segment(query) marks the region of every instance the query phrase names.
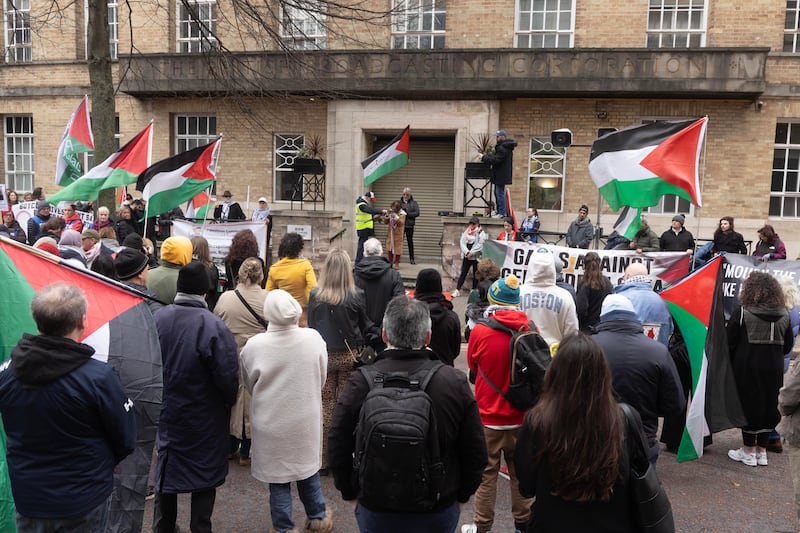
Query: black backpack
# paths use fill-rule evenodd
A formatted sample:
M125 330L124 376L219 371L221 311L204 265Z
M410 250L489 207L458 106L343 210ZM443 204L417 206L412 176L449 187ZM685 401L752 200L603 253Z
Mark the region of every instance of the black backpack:
M493 318L480 319L479 322L493 329L507 332L511 335L509 347L510 373L510 381L505 391L489 380L481 369L478 369L485 382L507 400L512 407L524 411L534 406L538 400L542 389L545 372L551 361L550 349L548 344L536 330L535 325L531 322L529 331L514 331Z
M425 390L434 374L444 365L438 361L427 361L411 372L382 372L373 365L358 368L371 387L362 406L356 432L354 465L359 485L359 500L370 510L392 512L424 512L432 510L438 502L445 471L440 455L437 427L431 399Z

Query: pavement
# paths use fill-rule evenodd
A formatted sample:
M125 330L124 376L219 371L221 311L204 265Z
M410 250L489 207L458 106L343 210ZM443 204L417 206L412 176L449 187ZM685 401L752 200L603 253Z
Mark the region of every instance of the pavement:
M677 463L674 455L662 448L657 470L671 500L677 532L694 533L787 533L800 531L787 455L768 453L769 466L749 467L728 459L726 451L741 446L740 430L729 430L713 435L713 444L706 449L703 457L694 462ZM267 487L250 476L249 469L231 460L229 474L225 484L218 488L215 509L212 519L214 530L222 533L270 531ZM337 533L358 533L351 505L341 499L330 477L322 477L322 487ZM494 529L494 533L514 533L511 510L509 481L499 478ZM180 495L178 523L182 531L189 531L189 495ZM423 268L439 266L432 264L405 265L400 266L406 280ZM294 518L302 529L304 517L303 509L294 488ZM460 524L472 523L472 500L462 507ZM152 500L146 502L144 531L151 531L153 504ZM467 299L465 294L453 300L455 310L462 318ZM466 372L466 344L462 344L462 354L456 360L456 367Z

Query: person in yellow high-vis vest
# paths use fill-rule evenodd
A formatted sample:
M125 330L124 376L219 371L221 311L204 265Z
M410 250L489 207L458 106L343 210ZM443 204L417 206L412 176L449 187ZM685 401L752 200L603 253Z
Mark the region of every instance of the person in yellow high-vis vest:
M359 263L363 256L363 246L365 241L374 235L373 215L386 215L388 210L382 210L372 207L371 203L375 201L375 196L373 192L368 191L358 197L355 203L355 215L356 231L358 240L355 264Z

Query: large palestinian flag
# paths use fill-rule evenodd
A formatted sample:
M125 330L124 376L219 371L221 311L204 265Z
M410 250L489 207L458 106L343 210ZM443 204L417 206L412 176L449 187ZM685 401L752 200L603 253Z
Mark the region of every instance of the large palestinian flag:
M156 216L166 212L188 201L211 186L216 177L216 167L221 137L212 142L181 153L158 162L145 170L138 176L136 189L142 191L142 196L147 202L148 216Z
M371 155L361 163L363 171L364 185L368 185L376 181L380 178L408 164L409 158L410 130L410 126L407 126L403 131L391 141L388 145Z
M705 434L746 425L733 376L724 326L724 307L722 299L723 256L719 256L659 293L666 302L671 314L685 341L692 372L692 391L686 419L686 425L677 455L678 462L697 459L703 455L703 438Z
M619 215L617 220L613 226L613 231L629 240L633 240L636 234L641 228L641 217L642 209L625 206Z
M108 531L141 531L148 477L160 411L162 388L161 354L153 316L142 295L89 271L75 269L63 264L59 258L0 237L0 285L14 290L4 290L0 296L0 347L3 360L8 358L12 349L25 332L33 334L38 333L30 311L30 303L36 291L53 282L66 282L82 288L88 302L86 332L81 341L95 348L95 358L113 364L136 411L138 440L136 450L116 467ZM0 531L14 531L6 525L15 521L8 482L4 443L0 456Z
M701 207L701 190L698 171L700 154L708 120L705 116L699 120L655 122L610 133L594 141L590 154L589 171L594 182L611 208L616 211L624 206L637 207L647 207L657 205L662 196L668 194L676 195Z
M85 95L72 114L64 131L57 155L56 167L55 184L61 186L68 185L80 177L82 168L77 154L94 151L93 133L92 135L90 116L88 108L88 97Z

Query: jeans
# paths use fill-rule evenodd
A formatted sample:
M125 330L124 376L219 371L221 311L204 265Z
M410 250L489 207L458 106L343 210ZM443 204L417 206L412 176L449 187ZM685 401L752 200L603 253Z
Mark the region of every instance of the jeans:
M425 513L408 513L380 512L372 511L358 504L355 511L356 519L361 533L453 533L457 527L460 515L460 510L457 502L441 510Z
M104 533L107 527L110 498L106 500L82 517L63 519L57 519L29 518L16 513L16 524L18 533Z
M505 189L505 185L501 184L494 184L494 191L496 208L496 212L501 215L507 216L506 204Z
M365 241L374 236L374 228L366 228L368 229L359 230L357 231L358 239L357 249L355 261L356 266L360 262L363 257L363 248Z
M215 503L216 489L191 493L190 527L191 533L212 533L211 518ZM174 533L176 525L178 494L167 494L155 492L153 529L153 533Z
M270 511L273 528L279 533L288 531L294 528L295 524L292 519L292 506L291 483L268 483ZM308 520L318 519L323 520L326 515L326 505L320 483L319 473L314 473L311 477L296 482L300 499L303 504Z

